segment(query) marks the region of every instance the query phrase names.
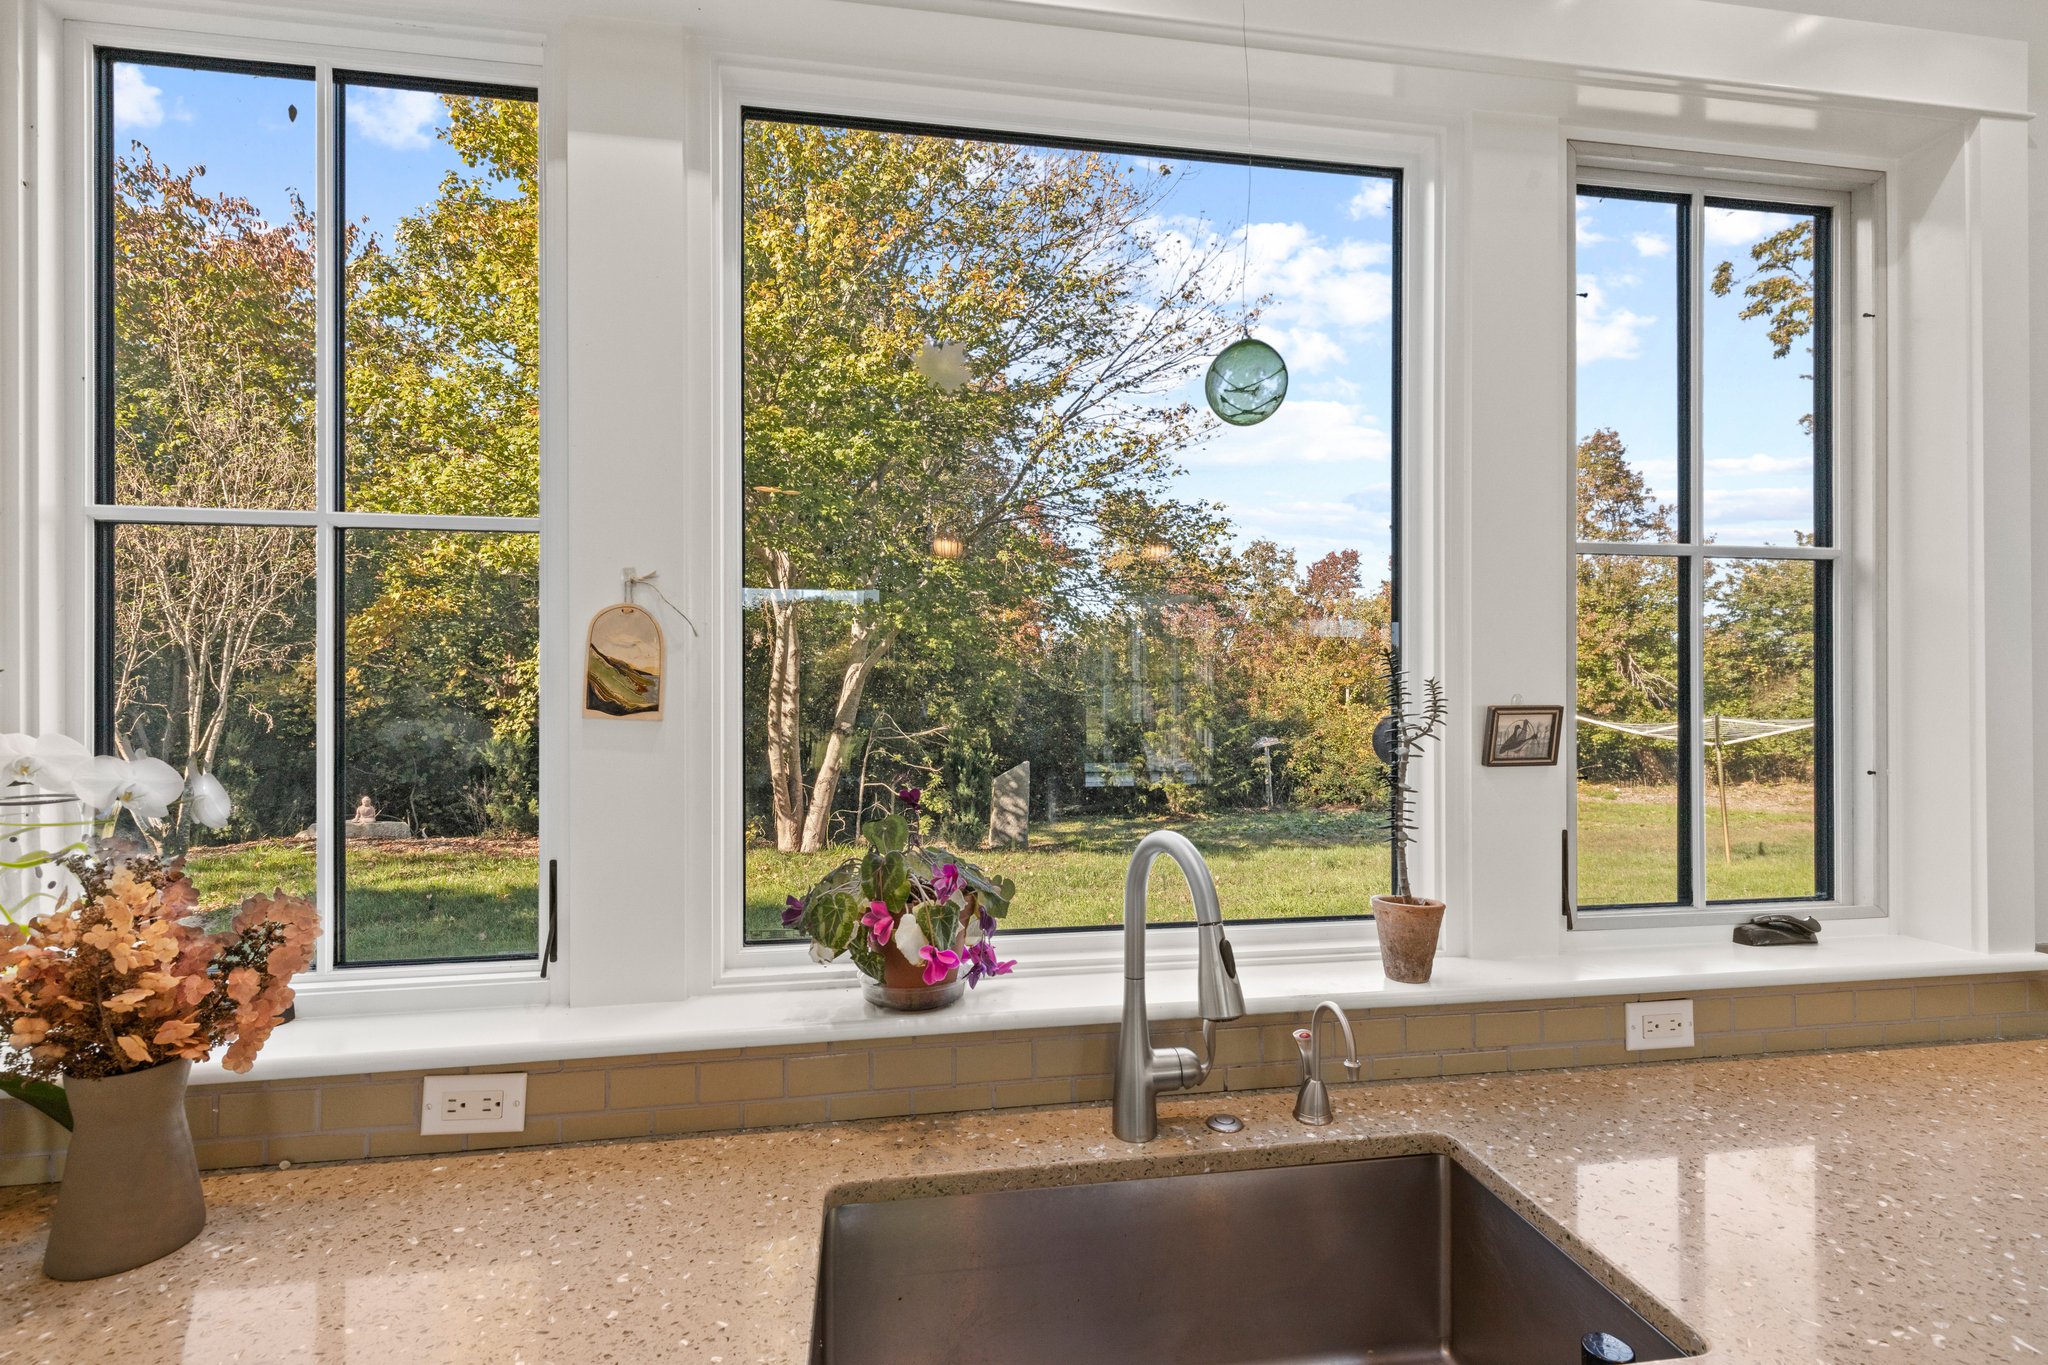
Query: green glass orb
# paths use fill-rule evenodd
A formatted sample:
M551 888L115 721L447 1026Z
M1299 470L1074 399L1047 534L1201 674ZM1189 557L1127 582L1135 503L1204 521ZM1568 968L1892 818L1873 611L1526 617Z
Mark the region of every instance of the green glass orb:
M1226 347L1210 365L1205 382L1206 399L1217 416L1231 425L1248 426L1263 421L1279 409L1288 391L1288 367L1277 350L1265 342L1246 337Z

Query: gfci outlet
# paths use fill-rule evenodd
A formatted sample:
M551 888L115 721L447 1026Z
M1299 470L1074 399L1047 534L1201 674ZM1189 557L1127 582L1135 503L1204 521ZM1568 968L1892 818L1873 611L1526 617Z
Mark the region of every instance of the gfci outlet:
M423 1081L421 1134L520 1132L525 1128L527 1076L523 1073L502 1074L427 1076Z
M1625 1046L1627 1050L1647 1050L1691 1047L1695 1045L1693 1001L1685 1000L1630 1002L1625 1004L1626 1026Z

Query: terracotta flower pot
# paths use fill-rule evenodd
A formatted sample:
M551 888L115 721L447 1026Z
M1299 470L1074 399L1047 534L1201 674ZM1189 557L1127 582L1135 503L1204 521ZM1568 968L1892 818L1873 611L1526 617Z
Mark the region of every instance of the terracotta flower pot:
M1389 980L1410 984L1425 984L1430 980L1445 909L1444 902L1417 897L1375 896L1371 898L1375 927L1381 949L1383 970Z
M952 968L940 982L928 985L924 979L922 962L913 963L905 958L893 941L882 949L884 974L882 982L863 981L863 995L869 1002L885 1008L903 1011L919 1011L941 1008L961 998L966 989L958 967Z
M178 1060L102 1079L68 1079L65 1086L75 1123L43 1263L44 1274L56 1280L87 1280L116 1274L161 1258L194 1239L206 1224L206 1208L184 1106L191 1062Z

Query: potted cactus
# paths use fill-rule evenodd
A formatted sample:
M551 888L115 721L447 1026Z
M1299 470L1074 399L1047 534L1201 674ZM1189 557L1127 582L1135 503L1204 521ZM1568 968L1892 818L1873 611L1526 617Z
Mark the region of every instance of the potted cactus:
M1420 713L1412 712L1398 644L1388 644L1383 657L1390 712L1374 730L1374 752L1386 765L1389 785L1389 834L1393 849L1394 877L1391 894L1372 896L1371 904L1386 977L1390 980L1422 985L1430 980L1445 909L1444 901L1414 895L1409 877L1408 852L1415 835L1411 765L1420 756L1423 743L1440 736L1448 713L1441 685L1436 678L1426 679Z

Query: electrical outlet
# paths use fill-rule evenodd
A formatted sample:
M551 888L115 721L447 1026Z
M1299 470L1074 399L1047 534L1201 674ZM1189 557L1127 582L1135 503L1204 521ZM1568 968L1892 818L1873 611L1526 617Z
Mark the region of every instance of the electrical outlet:
M423 1078L421 1134L441 1134L519 1132L525 1128L527 1076L523 1073L430 1076Z
M1625 1007L1626 1025L1625 1047L1628 1051L1687 1048L1695 1045L1693 1001L1686 999L1627 1003Z

